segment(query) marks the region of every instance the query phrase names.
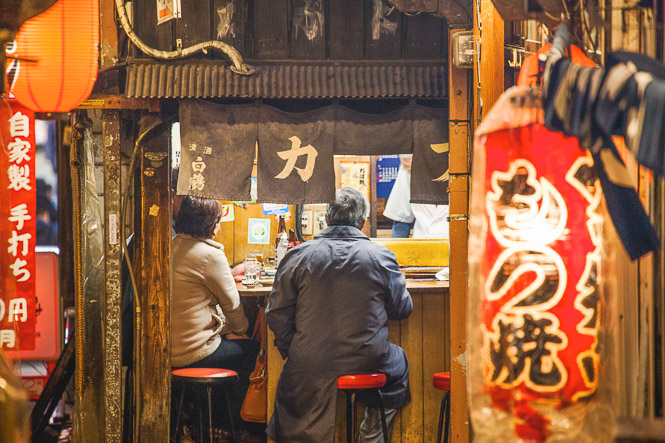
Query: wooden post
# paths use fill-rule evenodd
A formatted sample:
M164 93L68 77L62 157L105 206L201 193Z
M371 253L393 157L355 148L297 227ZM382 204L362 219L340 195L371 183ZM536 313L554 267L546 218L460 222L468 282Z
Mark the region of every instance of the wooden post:
M75 397L72 434L74 442L103 441L104 429L103 353L104 344L102 334L103 272L98 264L101 260L102 234L100 227L102 223L97 191L94 176L88 175L92 169L90 165L94 156L92 152L92 136L89 125L89 119L79 111L73 116L72 141L70 158L73 194L74 236L74 261L76 313Z
M115 2L111 0L104 0L100 2L100 69L108 68L114 65L118 62L118 29L115 17Z
M370 215L370 237L377 237L377 209L376 205L377 201L377 193L376 188L377 184L376 177L377 162L378 156L371 156L370 161L370 206L371 210Z
M58 240L60 269L74 269L74 243L73 234L74 230L73 221L72 180L70 163L71 125L57 120L57 129L58 151L57 155L58 167ZM71 272L60 272L59 282L63 311L68 308L73 308L75 304L75 274Z
M451 400L450 431L453 442L469 442L469 420L466 384L467 362L466 327L467 320L466 309L467 300L468 200L469 178L469 125L469 70L455 68L452 62L452 50L449 54L449 127L450 157L449 161L450 177L450 221L449 225L450 241L450 298ZM454 34L466 29L449 29L449 42Z
M105 233L104 239L105 291L104 340L105 344L104 363L104 383L105 441L121 443L121 364L120 343L121 271L120 220L120 180L121 176L120 159L120 123L118 111L104 111L103 116L104 217Z
M474 83L476 87L476 108L475 113L478 123L487 114L493 105L505 89L504 64L504 22L490 0L474 0L480 3L481 14L480 19L482 30L478 28L477 8L474 8L474 39L476 43L476 52L474 58ZM476 63L479 56L480 62ZM480 52L478 46L480 42Z
M137 183L141 185L136 190L137 229L135 233L134 271L137 279L137 296L140 302L140 310L135 314L140 326L140 334L134 336L139 341L139 351L135 357L136 382L139 388L135 389L134 442L169 442L170 410L170 349L171 345L170 324L171 204L170 195L170 132L167 124L159 134L142 143L138 160ZM155 117L145 117L139 126L146 129Z

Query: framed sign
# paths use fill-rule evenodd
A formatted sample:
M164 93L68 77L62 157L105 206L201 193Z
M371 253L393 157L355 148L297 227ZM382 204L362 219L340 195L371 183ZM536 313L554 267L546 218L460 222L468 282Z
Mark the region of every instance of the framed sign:
M181 18L181 5L180 0L156 0L157 10L157 23L161 24L173 19Z

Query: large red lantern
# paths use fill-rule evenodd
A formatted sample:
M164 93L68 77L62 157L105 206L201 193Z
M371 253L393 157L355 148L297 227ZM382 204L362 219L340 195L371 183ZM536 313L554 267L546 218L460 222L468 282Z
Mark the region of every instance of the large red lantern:
M66 112L76 107L89 96L97 76L98 65L99 11L98 0L59 0L56 4L45 12L25 22L17 33L11 56L17 57L8 76L10 90L20 103L32 110L43 112Z
M601 423L600 416L611 417L598 393L599 380L607 375L602 369L600 338L601 312L604 302L601 286L604 251L602 243L602 192L589 154L581 148L578 139L548 130L543 123L543 113L539 90L517 87L505 92L489 113L476 133L469 247L470 284L469 317L471 416L478 441L595 441L604 440L607 429L593 428L593 423Z

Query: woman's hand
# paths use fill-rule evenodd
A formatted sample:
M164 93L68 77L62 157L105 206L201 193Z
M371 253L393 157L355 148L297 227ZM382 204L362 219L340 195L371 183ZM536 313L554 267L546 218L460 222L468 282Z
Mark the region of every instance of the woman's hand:
M244 267L244 263L242 263L232 268L231 273L234 277L236 276L240 276L244 275L245 272Z
M230 333L225 335L224 334L224 338L228 340L248 339L249 338L247 334L240 335L232 333Z

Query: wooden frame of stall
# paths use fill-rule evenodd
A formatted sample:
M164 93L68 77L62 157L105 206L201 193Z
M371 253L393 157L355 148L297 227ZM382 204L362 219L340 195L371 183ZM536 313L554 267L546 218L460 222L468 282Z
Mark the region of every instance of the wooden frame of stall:
M469 441L469 431L465 382L466 360L465 328L466 284L466 249L469 173L468 167L472 129L504 89L504 69L506 62L503 21L489 0L474 0L472 23L476 41L482 44L482 64L475 60L473 84L467 71L457 69L450 63L450 86L451 244L451 370L453 374L451 426L453 441ZM640 352L642 345L636 346L635 332L641 323L654 327L654 333L663 336L665 325L653 319L664 307L663 250L654 257L643 258L639 263L627 263L618 279L622 291L639 294L640 306L628 308L623 325L624 337L623 350L631 355L624 360L619 384L626 387L619 402L627 415L662 416L664 377L654 367L654 359L665 354L665 343L653 343L654 336L647 336L646 352ZM103 418L94 421L87 417L76 424L83 433L74 434L74 441L83 441L85 434L104 435L104 441L121 441L121 376L118 363L119 327L115 318L119 296L119 249L106 244L105 272L107 276L106 293L105 340L101 341L101 335L93 335L93 341L82 340L77 349L78 362L76 386L77 394L90 386L90 379L99 384L94 395L77 399L79 409L101 411ZM169 416L169 363L162 358L168 342L168 318L164 295L168 293L168 260L147 260L139 277L140 285L152 290L141 311L144 330L163 331L158 339L148 335L142 337L147 350L139 376L141 380L157 379L153 385L144 384L141 396L137 396L135 440L165 437ZM104 138L113 139L106 147L104 165L106 194L111 197L105 204L105 220L119 212L120 174L118 170L119 117L122 110L136 110L156 118L160 109L160 100L130 99L117 95L94 97L88 105L104 111ZM606 1L612 29L602 37L605 48L634 50L663 58L662 16L656 20L662 28L653 28L654 17L640 5L624 9L622 1ZM81 225L68 215L82 203L68 192L74 181L80 180L80 138L75 119L70 152L66 152L71 137L58 133L64 145L59 159L60 245L73 244L72 232ZM118 36L113 1L102 0L100 4L101 26L101 68L110 68L116 64L119 51L125 44ZM137 212L150 214L150 208L157 206L163 214L169 212L167 169L159 167L151 178L142 174L136 190L148 189L158 183L158 193L145 192L137 206ZM662 179L655 180L646 172L632 165L639 182L640 193L651 210L660 233L664 232L663 213L665 186ZM151 230L151 237L140 245L136 261L157 253L170 255L169 220L153 216L140 226L141 231ZM60 253L64 269L74 269L75 251L64 247ZM75 272L61 275L61 286L67 297L74 289ZM451 25L450 33L471 28L471 20ZM395 1L393 3L437 5L444 2ZM164 146L153 146L144 150L169 155ZM100 349L106 349L103 360L85 357L98 354ZM637 435L632 431L618 435ZM652 39L660 39L654 48ZM141 163L148 161L141 155Z
M170 412L170 258L171 243L170 148L166 135L157 135L137 145L134 217L137 231L134 259L139 302L135 311L139 322L141 354L135 363L136 379L133 395L133 428L131 432L133 441L168 441ZM85 107L102 110L104 150L104 224L107 228L104 237L105 306L102 326L104 333L88 337L84 334L85 314L90 307L83 301L83 275L79 272L76 279L78 322L76 390L78 410L99 411L101 416L80 415L75 426L74 441L85 441L85 435L104 436L104 441L122 442L122 377L120 365L120 326L119 322L121 250L118 242L108 241L114 234L108 230L120 218L122 192L120 156L121 146L126 140L121 121L122 111L134 111L142 116L142 129L161 121L163 105L159 100L130 98L113 95L92 96ZM449 56L450 174L451 209L450 232L451 255L450 310L451 347L444 355L451 355L452 389L451 434L454 441L469 441L465 378L466 366L466 271L470 136L472 132L471 111L470 71L453 67ZM105 0L101 2L101 69L115 66L120 45L118 38L113 2ZM86 165L81 157L82 136L74 129L69 160L73 183L81 183L81 167ZM74 219L74 264L80 267L81 229L80 219ZM431 374L443 369L427 362L422 369L424 383L431 383ZM469 28L469 23L460 23L461 14L451 21L450 35ZM427 300L416 301L424 316L417 320L425 322L430 303L443 303L443 300ZM433 432L429 430L402 436L402 441L419 441ZM74 193L74 214L80 214L81 194ZM432 350L432 342L422 341L422 346ZM434 329L443 334L443 324ZM394 340L404 345L405 337ZM99 358L99 349L104 349L103 358Z
M134 215L137 241L133 255L140 306L136 313L140 319L141 359L136 361L137 375L132 396L135 413L132 433L135 439L145 435L168 438L170 392L169 323L170 260L154 260L154 257L169 257L171 237L170 166L170 145L167 131L145 139L138 146ZM410 287L414 300L414 314L405 322L391 322L391 341L403 346L412 363L413 399L418 399L396 422L394 441L425 441L435 436L441 393L431 388L432 373L450 369L454 364L450 357L455 347L462 348L452 337L450 348L445 331L459 328L457 337L464 334L465 322L463 318L450 319L450 293L445 284L439 288ZM80 420L78 431L86 436L102 425L107 441L122 441L122 388L119 322L121 290L120 277L120 243L111 244L105 235L105 311L104 334L81 334L76 383L78 407L103 411L103 421ZM113 218L119 219L122 210L121 197L125 184L120 182L120 154L123 137L121 129L121 113L132 107L144 113L142 128L160 121L155 101L106 97L96 97L92 103L102 109L104 151L104 225L111 226ZM451 144L463 147L451 155L451 171L456 183L451 183L451 208L451 235L452 243L466 237L466 218L454 214L465 213L467 205L465 197L468 186L466 147L468 136L466 121L457 120L451 123ZM270 414L279 370L270 370L268 410ZM465 270L452 264L451 282L456 280L465 287ZM72 177L82 183L85 179L80 174L84 161L72 161ZM75 134L72 155L80 159L83 135ZM280 369L283 363L275 351L269 354L269 367ZM463 71L451 87L466 88L468 71ZM81 382L100 377L105 382L95 387ZM458 384L457 398L465 399L465 384ZM465 252L450 255L450 261L465 257ZM77 208L81 208L81 194L74 193ZM86 312L86 307L79 296L79 312ZM461 117L465 107L457 106L457 115ZM234 237L234 230L226 230L224 235ZM96 350L101 348L107 350L101 357ZM462 434L459 429L453 428L453 433ZM98 397L104 398L103 404L96 401ZM83 289L77 281L77 292ZM85 322L85 316L79 316L79 321ZM462 301L456 308L465 308Z

